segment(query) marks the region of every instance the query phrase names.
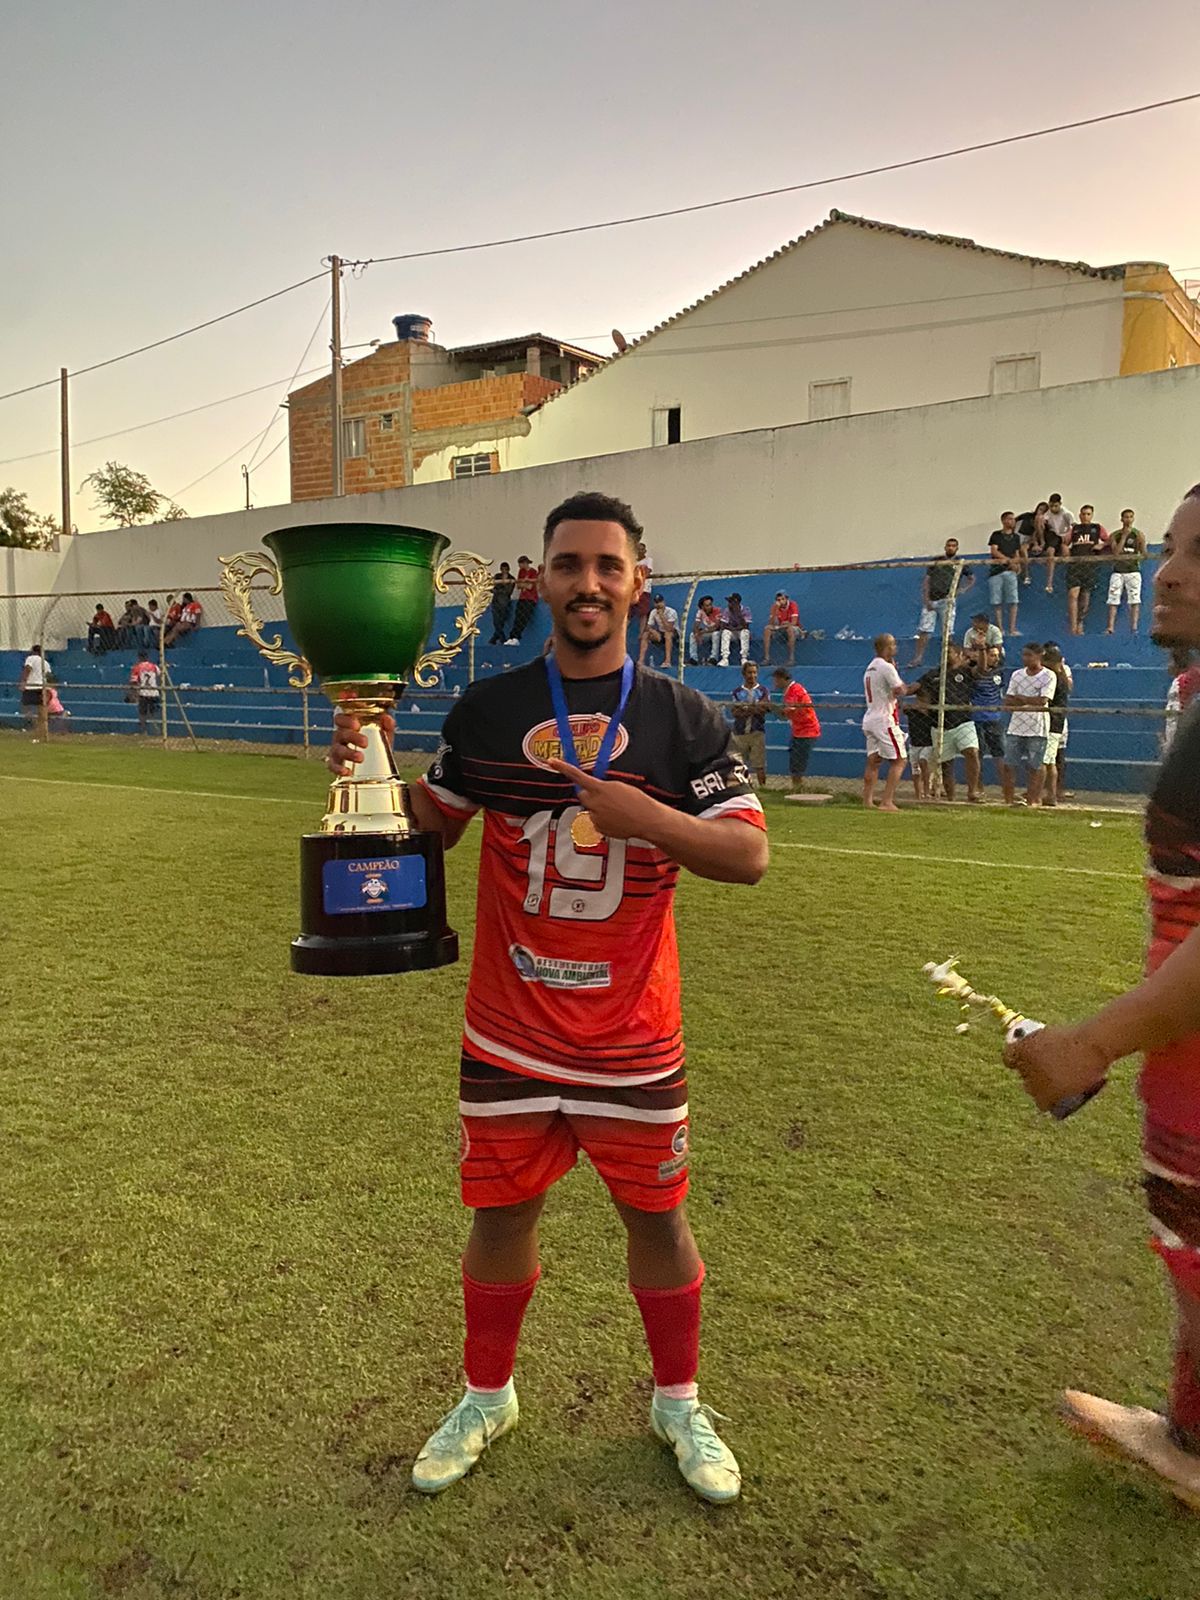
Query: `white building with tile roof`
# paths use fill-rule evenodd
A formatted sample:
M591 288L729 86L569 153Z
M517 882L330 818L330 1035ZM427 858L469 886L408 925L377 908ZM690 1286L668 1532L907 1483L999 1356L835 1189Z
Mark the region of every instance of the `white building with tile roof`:
M480 437L469 449L496 452L501 471L760 429L1073 384L1200 362L1200 313L1162 264L1143 262L1101 266L1046 259L833 211L827 220L652 330L584 379L549 399L528 418L528 431L497 440ZM415 475L418 483L451 477L458 445L427 457Z

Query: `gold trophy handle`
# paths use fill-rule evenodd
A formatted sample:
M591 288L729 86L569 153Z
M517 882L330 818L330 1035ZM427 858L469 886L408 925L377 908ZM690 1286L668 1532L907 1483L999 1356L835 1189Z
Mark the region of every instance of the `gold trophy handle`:
M220 559L221 568L220 587L229 610L240 622L237 633L251 641L265 658L275 664L290 668L289 683L293 688L306 689L312 682L312 669L305 657L283 647L281 635L277 633L271 640L262 636L262 624L254 612L251 597L251 585L255 577L266 576L271 579L270 594L277 595L282 592L282 578L276 563L269 555L251 551Z
M438 647L427 651L418 659L413 670L413 681L422 688L432 688L437 681L432 668L452 660L471 636L478 633L477 623L490 602L493 584L488 561L474 553L450 551L438 564L434 572L434 587L438 593L445 594L448 589L447 574L459 573L464 585L464 609L454 622L459 632L452 641L443 634L438 637Z

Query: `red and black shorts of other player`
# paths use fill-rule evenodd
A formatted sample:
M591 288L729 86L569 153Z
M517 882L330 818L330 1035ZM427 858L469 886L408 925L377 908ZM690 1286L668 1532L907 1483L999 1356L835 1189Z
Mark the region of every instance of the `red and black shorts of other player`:
M463 1054L460 1085L462 1199L469 1208L513 1206L540 1196L574 1167L582 1149L617 1201L642 1212L664 1212L676 1208L687 1195L689 1142L687 1086L683 1067L657 1081L636 1087L564 1083L514 1073Z

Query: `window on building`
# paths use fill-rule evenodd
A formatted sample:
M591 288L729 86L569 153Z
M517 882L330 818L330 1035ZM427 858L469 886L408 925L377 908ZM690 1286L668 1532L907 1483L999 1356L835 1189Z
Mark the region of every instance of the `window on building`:
M389 432L394 431L394 413L381 413L380 422L381 432Z
M994 358L992 366L992 394L1002 394L1037 390L1040 385L1040 357L1035 353Z
M851 381L848 377L842 379L813 381L809 387L809 420L826 420L850 415L850 397Z
M681 441L681 406L661 407L652 409L652 445L676 444Z
M342 443L344 460L359 458L366 456L366 420L362 418L343 419L342 428L343 436Z
M479 453L452 457L451 468L451 476L456 479L490 475L492 471L492 458L490 453Z
M563 365L561 361L550 363L544 367L542 375L553 381L560 382L564 382Z

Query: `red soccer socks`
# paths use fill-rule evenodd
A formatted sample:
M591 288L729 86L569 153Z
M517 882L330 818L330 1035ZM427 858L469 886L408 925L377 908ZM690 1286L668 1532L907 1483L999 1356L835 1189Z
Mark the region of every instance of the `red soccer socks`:
M697 1276L691 1284L675 1288L647 1288L629 1285L640 1311L651 1356L655 1381L659 1392L668 1398L685 1399L695 1398L699 1356L701 1290L705 1274L702 1263Z
M468 1385L473 1390L494 1391L504 1389L512 1377L517 1346L525 1312L540 1276L540 1268L528 1279L516 1284L478 1282L462 1270L466 1328L464 1363Z

